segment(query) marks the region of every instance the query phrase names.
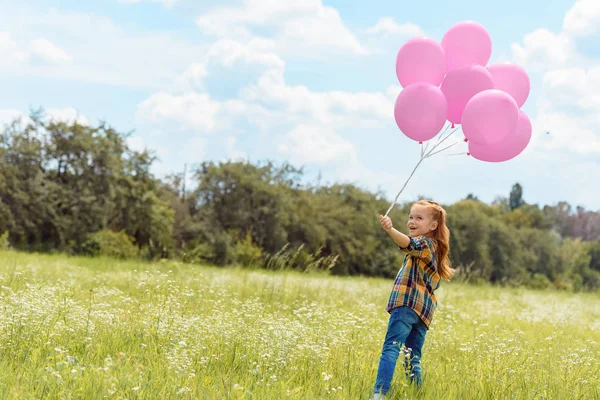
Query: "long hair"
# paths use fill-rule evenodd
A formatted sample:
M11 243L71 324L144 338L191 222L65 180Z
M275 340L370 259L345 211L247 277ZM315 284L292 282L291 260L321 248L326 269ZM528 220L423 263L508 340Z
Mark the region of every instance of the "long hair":
M438 223L437 227L430 236L436 241L438 265L437 266L439 275L442 279L449 280L454 275L455 271L451 266L451 263L449 258L450 236L450 231L446 224L446 211L436 202L428 200L420 200L414 204L425 206L431 211L433 219Z

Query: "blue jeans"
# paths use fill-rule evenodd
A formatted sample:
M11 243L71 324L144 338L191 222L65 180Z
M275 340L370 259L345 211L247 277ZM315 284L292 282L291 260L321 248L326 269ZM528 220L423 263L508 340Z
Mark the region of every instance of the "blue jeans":
M415 311L405 305L392 310L389 320L388 328L382 350L374 392L386 394L390 387L396 364L402 344L405 344L405 351L411 354L405 353L404 364L406 375L410 377L410 381L420 385L422 381L420 361L422 349L427 331L427 327Z

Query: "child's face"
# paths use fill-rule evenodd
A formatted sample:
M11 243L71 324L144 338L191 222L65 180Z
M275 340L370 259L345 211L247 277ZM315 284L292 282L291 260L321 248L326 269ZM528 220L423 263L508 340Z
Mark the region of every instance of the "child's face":
M411 237L421 236L425 235L426 236L431 234L437 227L438 223L433 219L431 211L426 206L422 205L413 205L408 219L407 226Z

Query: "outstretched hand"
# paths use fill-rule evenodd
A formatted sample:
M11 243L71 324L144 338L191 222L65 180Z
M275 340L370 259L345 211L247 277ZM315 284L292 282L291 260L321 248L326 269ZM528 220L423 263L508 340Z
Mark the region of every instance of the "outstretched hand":
M380 221L381 225L385 231L389 232L393 227L392 221L391 220L388 216L384 216L380 215Z

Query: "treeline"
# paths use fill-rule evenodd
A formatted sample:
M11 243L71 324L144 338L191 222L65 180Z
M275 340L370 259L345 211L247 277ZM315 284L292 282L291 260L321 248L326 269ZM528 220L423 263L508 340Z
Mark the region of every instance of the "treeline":
M232 162L218 163L206 162L192 169L186 176L175 174L160 181L149 171L155 159L151 153L134 151L128 147L125 135L104 123L94 126L47 121L41 111L33 113L27 121L16 121L4 130L0 139L0 235L0 246L29 251L56 251L77 254L176 259L190 263L235 264L277 269L328 270L336 274L358 274L393 277L397 271L403 257L379 225L378 215L387 209L389 202L381 193L372 193L351 184L324 185L307 183L302 170L288 164ZM515 183L508 197L486 204L471 195L454 204L446 205L452 237L451 258L460 279L573 290L595 290L600 288L600 213L572 207L566 203L542 207L525 203L521 186ZM398 229L404 230L410 202L396 207L390 215Z

